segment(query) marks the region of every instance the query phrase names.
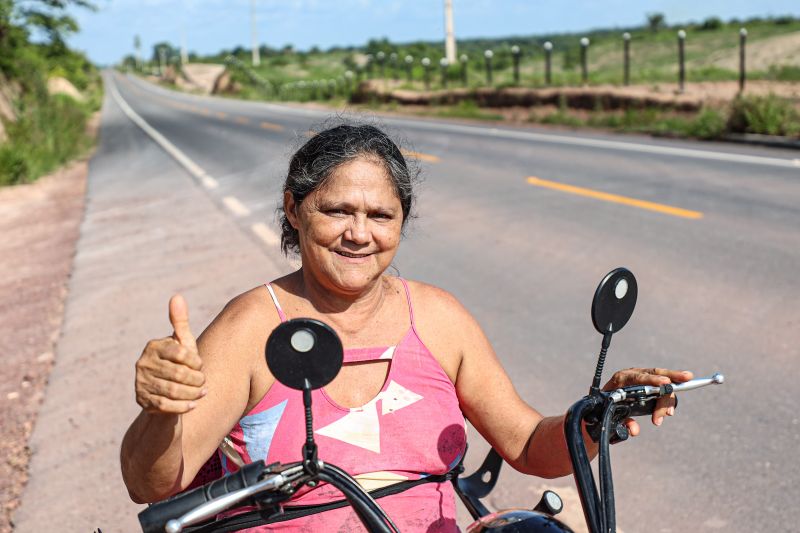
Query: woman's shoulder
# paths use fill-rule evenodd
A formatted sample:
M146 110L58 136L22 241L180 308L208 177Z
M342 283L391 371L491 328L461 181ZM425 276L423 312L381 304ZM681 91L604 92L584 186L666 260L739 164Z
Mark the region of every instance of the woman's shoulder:
M242 335L246 337L258 337L268 335L280 321L279 317L265 285L259 285L232 298L223 308L208 328L207 332L218 331L224 334L230 338Z
M473 317L455 295L440 287L420 281L406 280L408 286L417 323L424 321L447 325L457 325L474 321Z

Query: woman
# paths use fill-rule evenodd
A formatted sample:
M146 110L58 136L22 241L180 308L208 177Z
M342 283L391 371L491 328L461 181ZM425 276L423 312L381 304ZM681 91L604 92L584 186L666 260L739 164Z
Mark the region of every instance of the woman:
M179 295L169 301L172 337L150 341L136 364L136 396L143 409L124 437L121 455L123 477L133 500L152 503L185 489L224 439L233 450L221 458L224 472L237 468L227 456L239 456L243 461L290 462L298 460L304 436L301 394L277 383L266 366L263 350L269 333L286 318L307 317L319 319L335 328L345 348L345 365L332 383L314 393L314 417L319 454L356 475L367 489L449 470L465 451L464 416L515 469L549 479L572 472L563 435L563 416L544 417L519 397L477 322L451 294L432 286L387 275L413 206L412 176L398 147L376 127L343 125L318 133L293 156L284 188L282 224L282 249L300 254L300 270L234 298L196 341L188 326L188 306ZM380 501L402 531L456 531L454 494L449 484L428 483ZM348 507L276 525L282 529L317 531L360 530L360 523ZM638 383L655 385L692 379L689 372L631 369L615 373L606 389ZM298 495L292 503L311 504L338 499L330 487L322 486ZM674 412L671 399L663 399L652 416L656 425ZM632 436L640 431L635 421L627 421Z

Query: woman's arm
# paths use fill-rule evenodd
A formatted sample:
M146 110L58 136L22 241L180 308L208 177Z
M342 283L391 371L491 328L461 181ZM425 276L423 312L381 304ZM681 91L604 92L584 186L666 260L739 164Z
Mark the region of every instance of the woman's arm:
M464 307L451 295L433 287L415 284L425 307L420 313L418 328L426 344L436 353L442 354L441 363L454 380L462 411L471 423L511 466L522 472L546 478L560 477L572 472L564 434L564 416L545 417L521 399L478 323ZM629 369L615 373L604 389L612 389L636 383L659 385L670 381L679 382L691 379L691 373L670 371L661 369ZM653 415L653 422L659 426L664 415L671 415L672 398L662 398ZM584 439L591 457L596 454L596 446L584 433ZM629 419L628 424L631 435L636 436L640 429L635 421Z
M241 416L245 413L250 403L252 375L263 357L263 348L273 317L260 315L250 292L231 301L195 343L188 326L188 313L182 297L174 297L170 302L170 319L175 330L173 337L150 341L137 363L136 396L142 410L126 432L121 449L121 463L123 478L132 499L140 503L161 500L187 487L201 467Z

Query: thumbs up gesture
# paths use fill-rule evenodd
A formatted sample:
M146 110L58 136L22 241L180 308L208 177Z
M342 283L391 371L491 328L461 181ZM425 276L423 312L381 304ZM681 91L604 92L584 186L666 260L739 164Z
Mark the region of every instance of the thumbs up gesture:
M198 353L195 337L192 333L189 326L187 303L181 295L174 295L169 302L169 318L173 328L173 336L149 341L136 364L136 374L135 387L137 403L148 413L181 414L190 411L196 406L196 402L206 394L205 383L205 376L202 371L202 361Z

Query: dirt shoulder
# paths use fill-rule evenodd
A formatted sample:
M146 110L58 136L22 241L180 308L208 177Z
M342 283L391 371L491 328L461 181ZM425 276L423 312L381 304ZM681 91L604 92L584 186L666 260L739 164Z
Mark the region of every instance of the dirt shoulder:
M30 451L28 444L54 359L54 348L60 332L65 298L84 209L88 163L84 160L72 164L31 184L0 188L0 257L5 258L0 264L0 358L3 362L0 377L0 418L3 422L0 437L0 533L12 532L11 514L17 508L22 490L26 482Z

